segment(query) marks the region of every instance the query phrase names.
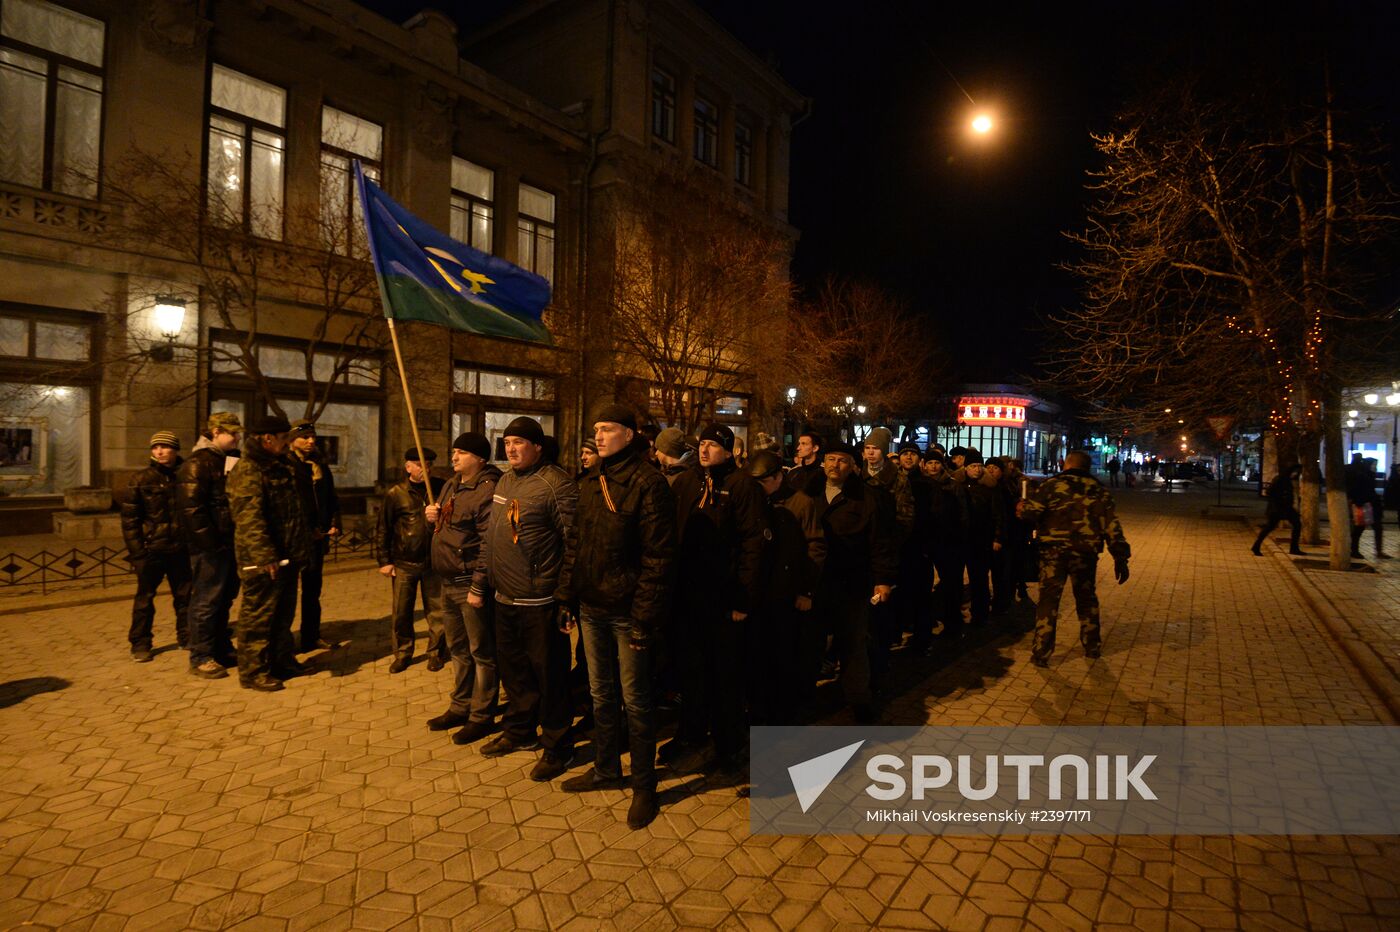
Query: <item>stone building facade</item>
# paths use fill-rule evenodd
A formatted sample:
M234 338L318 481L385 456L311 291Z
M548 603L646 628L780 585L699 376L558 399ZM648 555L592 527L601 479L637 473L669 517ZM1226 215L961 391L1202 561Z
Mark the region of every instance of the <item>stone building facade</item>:
M429 10L397 25L347 0L248 0L232 4L171 0L0 0L0 265L0 520L9 532L46 531L63 489L87 484L117 487L147 460L146 439L157 429L174 429L189 449L210 410L263 414L269 393L291 418L307 413L308 398L333 383L317 424L333 449L340 485L353 495L396 473L411 435L393 357L377 334L347 350L358 318L379 313L376 291L354 293L335 316L312 281L326 253L361 254L346 179L350 158L359 158L392 196L437 228L552 279L554 296L545 320L557 336L554 346L488 338L410 323L399 328L424 443L443 452L457 431L496 432L520 412L539 416L567 451L576 447L586 408L614 385L615 360L577 342L585 314L592 191L625 181L616 152L656 148L650 127L654 62L672 63L676 139L693 132L694 87L716 87L712 171L745 208L786 224L787 133L803 101L731 37L686 3L572 2L537 4L474 37L459 36L452 20ZM191 229L238 228L275 259L260 271L256 319L244 308L229 319L183 243L135 239L131 202L112 193L133 180L117 175L143 164L160 166L161 188L198 221ZM565 55L555 55L573 17L590 24ZM735 121L743 114L752 137L736 150ZM736 156L750 160L743 184L733 182ZM354 367L337 375L333 363L353 356ZM308 340L325 349L307 361Z

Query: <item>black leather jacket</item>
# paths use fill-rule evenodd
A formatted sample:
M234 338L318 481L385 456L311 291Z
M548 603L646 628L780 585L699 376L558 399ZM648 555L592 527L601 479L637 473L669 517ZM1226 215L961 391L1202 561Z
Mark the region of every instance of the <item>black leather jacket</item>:
M189 457L177 471L176 501L185 542L191 552L211 552L229 548L233 546L234 527L226 492L226 463L229 457L203 437Z
M424 509L428 503L426 489L423 483L414 483L405 478L384 494L373 543L374 558L379 566L394 564L408 564L425 565L429 562L433 528L426 521ZM434 499L440 502L444 481L431 476Z
M178 456L173 466L160 465L153 460L146 468L132 478L120 507L122 530L131 561L140 560L151 554L160 555L185 551L176 502L176 471L182 461Z

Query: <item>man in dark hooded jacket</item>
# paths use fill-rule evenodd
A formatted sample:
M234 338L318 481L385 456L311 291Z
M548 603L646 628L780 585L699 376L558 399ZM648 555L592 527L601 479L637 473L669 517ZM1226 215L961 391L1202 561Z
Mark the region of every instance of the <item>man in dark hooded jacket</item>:
M190 562L180 526L176 498L176 471L183 460L179 457L180 442L173 432L159 431L152 436L150 443L151 460L148 466L132 478L121 506L121 525L129 557L137 576L137 590L133 605L129 639L133 660L148 663L152 658L155 593L162 579L168 579L176 618L176 630L179 646L185 650L188 639L188 606L191 583Z
M960 481L955 479L966 517L965 557L968 577L969 615L972 624L985 624L989 620L991 608L991 592L990 581L994 553L1001 549L1004 530L1005 505L996 483L984 482L985 472L983 456L976 447L966 448Z
M949 470L946 455L941 448L931 448L925 456L924 473L928 486L927 547L937 578L933 593L933 619L943 625L937 638L948 645L956 644L962 635L964 626L962 611L963 579L967 532L965 512L955 480ZM931 647L931 637L919 638L916 632L916 640L920 646Z
M238 457L239 436L244 429L238 416L230 412L213 412L190 457L178 468L176 496L182 534L190 554L192 589L189 610L189 661L191 674L208 680L227 677L226 668L236 664L229 628L230 609L241 585L233 552L234 528L226 490L226 479Z
M330 541L340 533L340 510L331 470L318 447L314 422L303 418L292 424L291 455L311 523L313 544L308 561L301 573L301 622L299 634L301 653L331 647L320 635L321 609L320 601L322 589L324 558L330 547Z

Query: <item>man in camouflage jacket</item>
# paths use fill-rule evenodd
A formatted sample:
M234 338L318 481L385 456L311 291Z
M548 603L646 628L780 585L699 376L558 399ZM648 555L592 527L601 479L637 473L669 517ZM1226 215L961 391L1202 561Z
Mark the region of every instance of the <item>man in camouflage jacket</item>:
M1115 576L1120 584L1128 580L1130 548L1117 517L1111 494L1091 475L1089 455L1076 450L1065 457L1066 470L1040 484L1028 499L1017 502L1016 515L1035 524L1038 536L1040 594L1032 656L1034 665L1046 667L1054 648L1057 613L1067 577L1072 588L1081 625L1081 639L1087 658L1098 658L1101 648L1099 607L1095 589L1098 553L1107 545L1114 562Z
M243 599L237 624L239 677L241 686L266 692L283 688L281 681L301 671L291 646L291 626L295 614L298 570L308 561L312 544L310 524L293 465L288 457L290 424L282 417L268 416L253 424L242 458L227 479L227 492L235 528L233 549L243 584Z

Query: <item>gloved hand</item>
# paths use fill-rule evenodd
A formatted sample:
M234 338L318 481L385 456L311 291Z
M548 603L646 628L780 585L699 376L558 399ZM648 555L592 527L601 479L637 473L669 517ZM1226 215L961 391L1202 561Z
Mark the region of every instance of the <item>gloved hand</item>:
M1126 582L1129 577L1129 568L1127 559L1114 560L1114 574L1117 581L1120 585Z

